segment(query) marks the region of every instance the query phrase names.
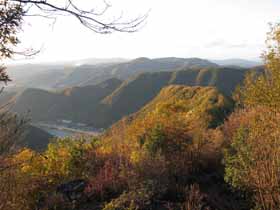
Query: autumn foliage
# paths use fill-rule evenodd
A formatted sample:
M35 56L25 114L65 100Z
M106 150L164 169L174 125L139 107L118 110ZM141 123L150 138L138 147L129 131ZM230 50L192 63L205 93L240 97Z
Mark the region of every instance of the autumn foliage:
M266 73L248 76L235 94L237 98L235 110L233 100L225 97L212 87L188 87L180 85L172 85L163 89L158 96L136 113L123 119L115 124L97 139L79 138L55 139L45 152L39 153L23 147L15 153L6 155L1 157L0 186L0 210L32 210L36 209L49 210L64 210L68 209L83 210L87 209L120 210L174 209L183 210L245 210L249 209L262 210L278 210L280 205L280 124L280 68L280 27L276 25L269 36L269 44L268 51L264 56L266 63ZM69 183L83 183L72 188ZM80 187L79 191L75 194L72 193ZM67 189L68 184L71 189Z

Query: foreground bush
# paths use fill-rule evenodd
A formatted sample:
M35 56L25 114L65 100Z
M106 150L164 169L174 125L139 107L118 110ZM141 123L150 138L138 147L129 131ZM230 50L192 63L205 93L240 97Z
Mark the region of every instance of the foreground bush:
M250 117L250 121L240 122L240 124L233 136L232 141L225 155L226 173L226 180L235 187L246 191L253 194L254 201L256 208L274 210L279 209L280 197L280 171L279 167L280 163L280 123L279 125L280 117L280 113L272 109L258 107L260 108L252 109L246 115ZM234 120L233 118L229 123Z

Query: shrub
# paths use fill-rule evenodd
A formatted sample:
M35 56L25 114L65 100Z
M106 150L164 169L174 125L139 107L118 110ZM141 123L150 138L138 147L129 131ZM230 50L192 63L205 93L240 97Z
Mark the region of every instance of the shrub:
M132 191L125 192L118 197L117 199L113 199L110 203L106 204L103 210L144 210L153 209L152 206L156 203L154 202L157 196L157 185L152 181L146 181L146 182L134 190Z
M186 189L186 197L184 202L182 205L181 210L199 210L203 209L206 210L210 210L206 203L206 197L200 190L199 185L195 184Z
M234 187L248 192L253 194L254 201L256 205L256 208L274 210L278 209L280 201L280 172L279 168L280 162L280 143L279 139L280 133L280 127L278 122L280 121L280 113L273 109L260 107L251 112L255 114L250 117L251 121L241 124L234 134L229 146L225 154L226 176L225 178L227 182L231 183Z

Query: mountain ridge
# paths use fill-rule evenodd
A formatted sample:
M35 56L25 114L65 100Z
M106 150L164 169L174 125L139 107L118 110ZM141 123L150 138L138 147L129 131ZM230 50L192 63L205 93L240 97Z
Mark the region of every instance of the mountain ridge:
M189 68L170 72L166 71L151 73L144 73L136 75L124 81L117 79L110 79L97 85L68 88L62 91L56 92L51 92L42 90L31 89L27 89L18 99L13 110L21 115L29 109L31 112L31 118L35 121L54 121L58 119L63 119L85 123L97 128L106 128L119 120L124 116L129 115L139 110L149 102L165 87L169 85L202 86L212 86L216 88L225 95L230 96L235 87L242 82L248 70L232 68L218 68L211 67L207 68Z

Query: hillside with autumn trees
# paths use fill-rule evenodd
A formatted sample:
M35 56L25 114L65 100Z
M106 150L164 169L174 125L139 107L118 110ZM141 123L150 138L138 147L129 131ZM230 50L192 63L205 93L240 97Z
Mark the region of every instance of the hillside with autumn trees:
M0 179L4 181L2 186L3 191L11 182L18 183L18 188L22 190L16 196L16 208L20 208L23 203L31 209L41 204L47 208L68 209L72 204L61 198L59 193L55 193L57 186L61 183L66 183L72 180L87 180L87 187L84 193L87 201L75 204L75 208L92 208L96 205L95 209L145 209L149 208L162 209L167 209L168 205L173 208L180 208L186 196L187 189L200 191L200 183L202 192L219 199L221 192L211 189L202 188L213 183L216 179L222 182L226 190L226 185L223 180L221 161L221 148L223 143L219 137L221 133L216 129L222 124L224 119L233 109L233 101L223 95L216 89L212 87L192 87L177 85L172 85L163 89L154 100L149 103L138 112L118 122L98 139L91 140L81 139L62 139L50 144L45 152L41 154L25 148L9 160L18 165L17 169L7 170ZM229 205L220 200L221 204L209 203L209 205ZM12 208L7 198L6 208ZM10 188L12 192L6 191L12 195L15 188ZM232 199L224 195L223 199Z

